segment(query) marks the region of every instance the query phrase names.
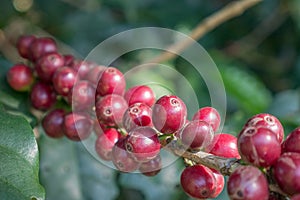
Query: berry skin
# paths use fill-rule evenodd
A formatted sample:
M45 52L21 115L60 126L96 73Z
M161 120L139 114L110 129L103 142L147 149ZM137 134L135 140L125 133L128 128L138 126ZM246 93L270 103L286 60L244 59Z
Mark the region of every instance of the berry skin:
M45 55L38 59L36 65L35 64L35 69L39 78L44 81L47 82L51 82L52 80L52 78L56 70L61 67L64 66L64 61L63 57L59 54L55 52L51 53L49 53Z
M210 125L212 126L214 132L216 132L219 128L221 120L220 115L216 109L212 107L202 107L204 108L200 108L194 115L192 119L193 120L201 120L206 122Z
M237 142L237 138L234 136L230 134L225 133L221 133L219 134L215 134L213 140L210 145L206 148L206 151L217 156L228 158L235 158L239 159L241 158L238 151Z
M46 110L52 107L56 102L56 95L51 85L41 82L37 82L32 88L30 96L32 106L37 109L40 110Z
M287 137L285 141L283 143L282 148L283 152L295 152L300 153L300 127L294 129Z
M220 195L221 192L223 191L225 183L224 177L221 173L214 169L211 169L216 180L216 189L214 193L210 195L210 198L215 198Z
M254 165L258 167L269 167L274 164L279 157L281 153L281 145L278 140L275 134L270 129L262 127L249 127L242 130L238 137L238 147L241 158L245 161Z
M207 122L203 121L195 120L196 121L191 121L184 126L179 136L179 137L182 141L182 143L189 147L191 149L195 150L199 150L203 149L209 145L212 141L214 134L214 133L211 127Z
M153 107L152 114L152 118L153 124L157 130L163 133L167 134L174 133L182 128L186 121L187 111L187 109L185 103L178 97L174 95L167 95L163 96L157 100Z
M124 172L132 172L138 169L139 167L139 163L135 161L135 160L127 150L126 151L125 144L125 140L126 139L122 138L118 140L118 141L114 146L112 150L112 161L116 168L121 171Z
M47 135L53 138L59 138L64 136L63 124L64 120L65 111L62 109L55 109L46 114L42 120L42 126L44 130Z
M34 81L33 73L31 69L31 68L26 65L22 64L17 64L13 66L12 66L7 73L6 77L7 79L8 84L15 90L18 91L28 91L32 85Z
M87 75L89 72L95 65L94 63L82 60L74 60L71 66L73 70L74 69L78 75L80 79L84 79Z
M16 46L18 51L19 55L24 58L27 59L31 60L31 55L30 46L36 38L34 35L23 35L18 38Z
M121 138L121 134L115 129L114 128L110 128L106 130L105 130L103 134L99 135L96 141L95 145L95 149L101 159L108 161L111 161L112 159L112 150L116 142Z
M270 129L276 136L279 142L282 143L284 138L284 130L280 121L274 116L270 114L266 113L261 113L251 117L246 123L244 127L262 127Z
M267 180L263 173L257 168L253 166L242 166L238 168L229 176L229 178L227 184L227 191L229 196L231 200L268 200L269 195L268 184Z
M292 195L300 193L300 181L299 183L300 175L300 154L298 153L293 152L289 152L281 155L274 166L274 177L280 188L285 192L290 195Z
M38 60L39 58L48 53L57 52L57 47L56 43L52 38L48 37L40 37L42 38L37 38L31 43L30 48L31 56L31 60L34 62Z
M99 79L101 75L101 74L106 68L106 67L101 65L97 65L95 66L91 69L90 70L85 77L85 79L89 81L96 87Z
M129 106L136 103L143 103L151 107L155 102L155 95L151 88L145 85L138 85L140 86L135 86L128 89L125 94L124 97L126 100Z
M128 107L128 108L124 114L123 117L123 125L125 129L129 132L133 129L139 126L153 126L152 123L152 109L148 106L146 104L140 103L135 103Z
M146 162L140 164L139 169L139 170L143 175L148 176L154 176L158 174L161 170L162 166L161 156L158 154L156 157Z
M71 112L67 114L66 114L64 118L63 129L64 127L64 132L66 137L73 141L80 141L85 139L88 138L91 133L93 127L93 123L89 116L83 113Z
M139 162L146 162L152 159L158 155L160 151L160 143L156 130L150 127L140 127L133 129L128 135L125 142L125 147L128 152L132 154L133 157Z
M183 189L190 197L198 199L204 199L208 198L215 193L216 187L216 181L215 177L210 169L202 165L196 165L185 168L182 172L180 181Z
M122 72L120 72L117 68L113 67L107 67L101 74L97 87L97 93L101 96L112 94L123 95L125 91L126 85L125 79Z
M75 59L73 55L69 54L64 54L66 55L63 55L64 62L64 66L69 66L69 67L73 65Z
M76 80L76 73L72 68L68 67L64 67L57 69L53 76L52 83L53 81L53 85L57 93L63 96L67 96L74 85Z
M299 194L294 195L289 199L292 200L300 200L300 192Z
M95 106L97 118L99 122L107 126L122 126L122 119L124 114L127 109L128 108L127 103L123 97L115 94L111 94L103 97L97 101Z

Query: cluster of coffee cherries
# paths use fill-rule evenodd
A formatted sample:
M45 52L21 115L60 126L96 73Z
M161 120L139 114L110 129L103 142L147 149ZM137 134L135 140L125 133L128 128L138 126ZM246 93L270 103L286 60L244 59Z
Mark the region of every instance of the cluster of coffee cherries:
M166 138L171 138L186 147L186 151L194 152L203 151L219 157L241 159L246 165L237 168L230 176L227 183L228 192L230 199L256 199L277 199L269 191L269 181L266 177L266 172L270 172L274 181L282 191L291 196L300 193L300 128L294 130L284 142L284 133L282 125L275 116L268 114L257 114L249 119L237 137L227 133L219 133L221 118L217 110L212 107L203 107L195 112L191 120L187 120L187 108L184 102L178 96L169 94L158 97L149 85L137 85L127 88L124 74L115 67L99 65L93 62L78 59L71 55L63 55L59 53L56 42L51 37L37 37L33 35L23 35L18 40L16 46L21 57L26 59L27 63L18 63L11 67L7 74L7 80L10 86L17 91L29 91L30 99L33 108L45 112L42 121L42 126L48 136L54 138L66 137L73 141L85 140L94 132L96 136L94 149L98 156L103 160L112 162L117 169L123 172L131 172L138 171L147 176L154 176L161 171L162 165L161 149L164 148ZM222 192L225 183L223 175L216 170L186 160L187 167L182 171L180 180L183 190L190 196L197 199L215 198ZM66 102L70 109L58 106L60 101ZM292 200L296 200L300 197L294 196Z

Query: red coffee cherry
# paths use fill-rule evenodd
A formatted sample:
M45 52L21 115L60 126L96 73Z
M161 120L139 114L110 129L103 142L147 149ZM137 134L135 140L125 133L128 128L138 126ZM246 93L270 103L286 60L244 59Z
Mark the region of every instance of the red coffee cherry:
M280 188L285 192L290 195L294 195L300 193L300 181L299 183L300 177L300 154L298 153L292 152L289 152L282 154L275 164L274 167L274 177Z
M63 96L65 96L67 97L70 91L74 85L76 80L76 73L72 68L68 67L64 67L57 69L53 76L52 83L53 81L53 85L57 93Z
M202 165L193 165L195 166L191 166L184 169L181 175L181 180L180 178L181 185L185 193L189 195L190 197L198 199L203 199L210 198L210 196L214 194L216 189L216 179L212 171L208 168Z
M280 121L274 116L270 114L266 113L261 113L253 116L246 122L245 127L250 127L248 126L255 127L262 127L270 129L276 136L279 142L282 143L284 138L284 130Z
M212 126L214 132L216 132L219 128L221 120L220 115L216 109L212 107L202 107L204 108L200 108L194 115L192 119L193 120L201 120L206 122L210 125Z
M129 106L136 103L143 103L151 107L155 102L155 94L152 89L148 86L144 85L137 85L139 86L135 86L128 89L125 94L124 97L127 102Z
M41 57L46 54L48 53L57 52L57 47L56 43L52 38L48 37L40 37L42 38L37 38L31 43L30 48L31 56L31 60L35 62L36 61Z
M205 121L195 120L196 121L191 121L185 125L180 133L179 137L182 141L182 143L191 149L195 150L199 150L203 149L209 145L211 143L214 136L214 133L211 126L206 122Z
M53 138L59 138L64 136L63 124L64 122L64 117L66 113L63 109L54 109L46 114L42 120L42 126L44 130L47 135Z
M24 64L20 64L22 63L14 65L10 68L6 75L7 81L11 88L12 87L14 90L19 91L28 91L31 87L34 81L33 73L31 69L31 68Z
M85 79L85 78L90 71L95 65L96 67L96 64L95 63L83 60L74 60L71 66L71 68L75 70L79 77L79 79Z
M237 142L237 137L227 133L221 133L219 134L215 134L213 140L210 145L206 148L206 151L217 156L229 158L235 158L239 159L241 158L238 151Z
M64 54L66 55L63 55L64 62L64 66L66 66L71 67L73 64L75 59L73 55L69 54Z
M51 85L41 82L37 82L32 88L30 96L31 103L33 107L39 110L47 110L51 108L56 102L56 95Z
M238 168L229 176L229 178L227 184L227 191L229 196L231 200L268 200L269 195L268 184L267 180L263 173L257 168L253 166L242 166Z
M281 153L281 145L278 140L275 133L268 128L260 127L247 127L241 131L238 137L238 147L241 158L245 161L254 165L258 167L269 167L274 164L279 157Z
M154 176L158 174L161 171L162 165L161 155L160 157L159 153L156 157L146 162L141 163L139 167L139 170L143 175L148 176Z
M289 199L292 200L300 200L300 192L299 194L294 195Z
M187 115L187 109L185 103L178 97L174 95L167 95L163 96L157 100L153 107L152 114L152 118L153 124L157 130L163 133L167 134L174 133L182 128L185 123Z
M32 57L30 49L30 46L36 38L34 35L22 35L18 38L16 46L18 51L19 55L24 58L27 59L31 60Z
M89 71L85 77L85 79L89 81L96 87L98 83L98 81L100 78L101 74L107 67L101 65L97 65L95 66L91 69Z
M96 102L96 106L95 106L97 118L99 122L108 126L122 126L122 122L123 116L128 107L126 101L122 96L114 94L110 94L103 97Z
M283 142L282 147L282 151L285 152L295 152L300 153L300 127L299 127L295 129L287 136L287 137L285 141Z
M216 189L214 193L210 195L209 199L210 198L215 198L220 195L221 192L223 191L225 184L224 176L221 173L214 169L211 169L216 180Z
M160 151L160 147L161 147L160 143L156 130L150 127L138 127L129 132L129 133L125 141L125 147L128 152L131 153L134 158L139 162L146 162L152 159L158 155Z
M117 68L113 67L107 67L101 74L97 87L97 93L101 96L112 94L123 95L125 91L126 85L125 79L122 72L120 72Z
M105 130L103 134L99 135L96 141L95 145L95 149L100 158L107 161L111 161L112 159L112 150L115 144L121 137L121 136L120 132L113 128L108 128L110 129Z

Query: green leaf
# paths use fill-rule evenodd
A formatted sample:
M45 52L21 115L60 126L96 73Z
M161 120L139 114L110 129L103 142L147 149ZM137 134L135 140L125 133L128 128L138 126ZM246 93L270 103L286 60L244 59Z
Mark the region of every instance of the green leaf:
M39 155L38 148L32 129L26 120L22 117L13 115L6 112L2 105L0 108L0 158L0 199L7 200L17 200L40 199L44 199L44 188L40 185L38 176L39 172Z

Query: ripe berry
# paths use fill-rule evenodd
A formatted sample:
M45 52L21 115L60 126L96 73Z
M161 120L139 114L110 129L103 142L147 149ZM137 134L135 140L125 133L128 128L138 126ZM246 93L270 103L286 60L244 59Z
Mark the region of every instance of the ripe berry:
M94 105L95 98L94 100L95 93L95 89L89 81L81 80L79 81L77 81L69 93L68 98L69 103L71 104L74 110L87 110L91 109Z
M215 193L216 187L216 181L215 177L210 169L202 165L196 165L185 168L182 172L180 182L181 180L181 185L183 189L190 197L200 199L204 199L208 198Z
M220 115L216 109L212 107L202 107L204 108L200 108L194 115L192 119L193 120L201 120L206 122L210 125L212 126L214 132L215 132L219 129L220 123L221 122Z
M227 191L229 196L231 200L268 200L269 195L268 184L267 180L263 173L257 168L253 166L242 166L238 168L229 176L229 178L227 184Z
M292 195L300 193L300 181L299 183L300 175L300 154L298 153L293 152L289 152L281 155L274 166L274 177L280 188L285 192L290 195Z
M64 136L63 126L65 111L62 109L54 109L46 114L42 120L42 126L44 130L47 135L53 138L59 138L63 136Z
M52 107L56 102L56 95L51 85L41 82L37 82L33 87L31 91L30 97L32 106L37 109L42 110L46 110Z
M19 55L24 58L31 60L31 55L30 46L36 38L34 35L23 35L19 37L16 45Z
M64 61L63 57L59 54L55 52L53 52L45 55L38 59L36 64L35 67L37 74L40 79L44 81L49 82L52 80L53 75L57 69L63 66L64 65Z
M123 117L123 125L124 127L128 132L135 128L139 126L152 126L152 109L148 106L145 104L141 103L138 103L130 105L124 114Z
M126 101L122 96L114 94L110 94L103 97L97 101L95 106L97 118L99 122L108 126L121 126L122 124L122 119L125 112L128 107Z
M84 79L87 75L89 72L95 65L94 63L82 60L74 60L71 66L77 73L80 79Z
M106 68L106 67L101 65L97 65L95 66L91 69L90 70L85 77L85 79L89 81L96 87L99 79L101 75L101 74Z
M139 170L143 175L148 176L154 176L158 174L161 171L162 165L161 155L160 157L159 153L156 157L146 162L140 164L139 169Z
M203 149L209 145L212 141L214 134L214 133L210 125L204 121L196 120L195 121L191 121L185 125L180 133L179 137L182 141L182 143L191 149L195 150L199 150Z
M299 194L294 195L289 199L292 200L300 200L300 192Z
M88 138L91 133L93 127L93 123L89 116L83 113L71 112L67 114L66 114L64 118L64 125L63 123L64 132L67 138L74 141L80 141L85 139Z
M17 64L13 66L12 66L7 73L6 77L7 79L8 84L15 90L18 91L28 91L32 85L34 81L33 73L31 69L31 68L26 65L22 64Z
M100 158L107 161L111 161L112 159L112 150L116 142L120 139L121 135L117 130L113 128L108 128L110 129L105 130L103 134L99 135L96 141L95 145L95 149Z
M275 134L270 129L262 127L249 127L242 130L238 137L238 148L242 159L247 162L259 167L268 167L274 164L279 157L281 153L281 146Z
M118 140L118 141L114 146L112 150L112 161L116 168L121 171L124 172L132 172L138 169L139 167L139 163L135 161L135 160L131 155L125 148L125 140L126 139L122 138Z
M120 72L117 68L111 67L107 67L101 74L97 87L97 93L102 96L109 94L112 94L123 95L125 91L126 84L125 79L122 72Z
M221 192L223 191L225 183L224 177L221 173L214 169L211 169L216 180L216 189L214 193L210 195L210 198L215 198L220 195Z
M284 138L284 131L281 122L274 116L270 114L266 113L261 113L251 117L246 123L244 127L262 127L270 129L276 136L279 142L282 143Z
M56 43L52 38L48 37L40 37L42 38L37 38L31 43L30 47L31 57L32 55L31 60L35 62L36 61L41 57L46 54L48 53L57 52L57 47Z
M126 100L129 106L136 103L143 103L151 107L155 102L155 95L151 88L145 85L138 85L140 86L135 86L128 89L125 94L124 97Z
M185 103L178 97L174 95L166 95L161 97L161 98L157 100L153 107L152 114L152 118L153 124L157 130L163 133L167 134L174 133L182 128L185 123L187 114L187 109Z
M153 128L149 127L138 127L129 132L129 133L125 141L125 147L127 151L131 153L134 158L139 162L146 162L152 159L158 155L160 151L160 142L157 133Z
M75 59L73 55L69 54L64 54L66 55L63 55L64 62L64 66L69 66L69 67L73 65Z
M67 96L74 85L76 80L76 73L72 68L68 67L64 67L57 69L53 76L52 83L53 81L53 85L57 93L63 96Z
M295 152L300 153L300 127L294 129L287 137L285 141L283 143L282 148L283 152Z
M241 158L238 151L237 142L237 138L234 136L230 134L225 133L221 133L219 134L215 134L213 140L210 145L206 148L206 151L217 156L229 158L235 158L239 159Z

